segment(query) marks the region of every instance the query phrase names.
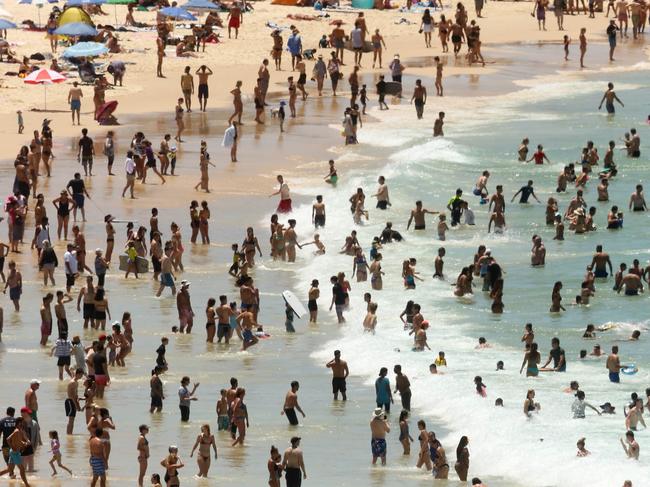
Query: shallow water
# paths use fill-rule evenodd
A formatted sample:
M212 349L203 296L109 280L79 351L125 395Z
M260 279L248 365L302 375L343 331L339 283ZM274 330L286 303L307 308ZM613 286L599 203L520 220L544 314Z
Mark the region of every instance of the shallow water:
M436 100L429 98L424 121L417 122L413 108L405 104L385 112L370 112L384 123L368 126L359 135L361 145L341 157L339 168L342 180L334 191L311 186L301 189L307 194L322 193L335 225L319 232L328 246L328 255L315 259L305 271L300 289L305 294L312 276L327 284L327 277L339 271L352 272L352 258L336 254L337 246L343 243L343 235L355 228L367 255L372 237L379 234L389 219L407 242L389 244L383 249L384 291L371 293L379 306L377 335L362 334L363 292L371 291L369 283L352 284L352 307L342 341L335 341L313 356L322 360L335 345L354 358L353 367L372 383L379 367L401 363L413 386L416 412L433 417L435 422L450 431L441 437L450 457L460 435L469 435L472 461L470 476L505 476L508 481L522 480L518 473L526 472L526 485L617 485L627 478L642 484L650 472L650 464L643 454L640 462L627 462L618 440L625 430L622 410L633 391L642 394L649 383L650 349L643 343L620 343L622 362L635 362L641 371L633 376L623 376L621 386L609 383L603 359L578 360L580 349L590 350L595 342L580 339L587 323L616 325L613 330L598 335L597 341L606 352L614 342L626 339L634 329L647 331L647 295L630 299L611 292L612 280L596 282L597 292L589 307L570 307L597 244L603 243L614 265L637 258L647 264L647 215L625 211L630 194L647 173L648 159L629 160L618 150L619 177L610 184L610 203L596 203L594 178L585 192L586 202L597 207L597 232L578 236L567 230L565 242L553 241L554 229L544 226L544 204L549 196L558 197L562 212L576 191L555 195L556 178L565 163L576 161L586 140L594 140L602 159L608 140L619 140L630 127L637 127L643 141L646 134L645 80L648 66L644 63L631 70L593 72L567 77L545 75L544 82L516 83L524 88L506 96ZM482 242L488 246L505 269L505 312L501 317L490 313L490 302L480 291L480 282L473 298L453 298L451 283ZM476 214L476 226L450 230L444 243L437 240L433 218L427 218L427 232L405 232L406 221L416 199L423 199L425 208L441 211L459 186ZM507 200L531 178L542 204L507 203L507 232L503 235L487 234L487 210L470 191L483 169L491 170L489 189L503 183ZM533 323L544 362L553 336L559 337L567 354L568 372L527 379L517 373L523 356L520 340L525 322ZM358 227L353 224L347 199L358 186L373 195L378 174L386 176L393 205L388 212L375 211L371 197L366 200L371 220ZM403 331L398 316L408 299L418 301L431 325L428 335L432 352L411 353L412 340ZM571 380L578 380L592 405L609 401L618 408L615 416L597 417L590 411L584 421L571 419L572 396L562 392ZM516 162L517 144L528 135L532 149L541 142L551 163L540 167ZM611 79L625 105L613 119L596 110L605 85ZM414 292L402 290L401 260L416 256L423 281ZM532 234L542 235L547 249L546 267L532 270L529 263ZM626 212L625 229L617 232L605 229L607 211L615 203ZM528 421L521 412L527 388L534 388L543 411ZM552 284L562 280L565 314L548 313ZM433 260L440 245L446 247L445 269L448 282L432 281ZM443 376L431 376L427 368L439 350L445 350L449 366ZM445 139L431 139L429 132L438 109L446 111ZM575 441L584 436L593 455L586 459L575 459ZM485 401L474 393L473 376L481 375L489 389ZM493 348L475 351L478 336L485 336ZM502 397L506 408L494 409L495 398ZM505 372L495 372L497 359L505 362ZM300 210L298 221L306 219L310 208ZM648 437L643 430L636 437L642 445Z

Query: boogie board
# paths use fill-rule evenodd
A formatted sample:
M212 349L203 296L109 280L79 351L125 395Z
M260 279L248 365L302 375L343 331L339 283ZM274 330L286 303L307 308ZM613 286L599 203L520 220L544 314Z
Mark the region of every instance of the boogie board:
M386 94L396 96L400 96L402 92L402 84L398 82L392 81L387 81L385 85L385 90Z
M147 273L149 270L149 261L142 257L136 257L136 267L138 273ZM126 271L128 267L128 259L127 255L123 254L119 256L119 271Z
M292 309L296 315L300 318L307 313L307 312L301 302L293 292L286 289L282 294L285 301Z
M625 374L626 375L633 375L637 373L638 369L634 363L631 363L627 364L622 364L621 367L621 373Z

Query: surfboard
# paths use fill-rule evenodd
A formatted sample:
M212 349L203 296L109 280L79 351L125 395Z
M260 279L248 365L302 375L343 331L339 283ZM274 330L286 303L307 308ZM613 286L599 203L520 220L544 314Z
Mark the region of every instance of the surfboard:
M293 292L289 290L285 290L282 294L285 301L292 309L296 315L300 318L307 313L307 312L301 302Z
M145 273L149 272L149 261L142 257L136 257L136 267L138 273ZM119 270L126 271L128 267L128 256L124 254L119 256Z
M622 364L621 367L621 373L625 374L626 375L633 375L637 373L638 369L634 363L631 363L627 364Z
M401 95L402 91L402 84L398 82L391 81L387 81L385 85L385 88L386 94L390 95L397 96Z

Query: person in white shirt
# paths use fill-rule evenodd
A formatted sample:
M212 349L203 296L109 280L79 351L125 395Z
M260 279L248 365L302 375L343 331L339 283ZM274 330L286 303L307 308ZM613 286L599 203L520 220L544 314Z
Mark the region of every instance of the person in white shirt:
M69 243L67 246L67 250L64 254L64 258L66 278L66 289L69 294L71 289L75 282L76 277L78 274L78 268L77 253L73 244Z
M226 148L230 148L231 162L237 162L237 154L238 136L238 132L236 122L232 121L231 125L226 129L224 133L224 137L222 142L222 146Z
M122 197L126 197L124 196L128 188L130 191L130 197L134 200L134 186L136 174L136 167L135 163L133 159L133 151L127 151L127 157L125 163L126 181L127 181L122 193Z

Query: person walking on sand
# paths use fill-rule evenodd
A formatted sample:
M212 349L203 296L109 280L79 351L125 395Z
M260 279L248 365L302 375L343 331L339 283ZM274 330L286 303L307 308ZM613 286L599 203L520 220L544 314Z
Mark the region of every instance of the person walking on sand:
M616 101L623 107L625 107L623 103L617 96L614 90L614 84L610 82L608 84L608 88L605 93L604 93L598 108L600 110L604 102L608 114L613 115L615 114L615 110L614 101Z
M606 30L606 33L608 38L609 48L609 61L612 62L614 61L613 55L617 44L617 31L620 30L616 25L616 21L612 18Z
M67 100L71 110L72 121L72 125L75 125L75 113L77 117L77 125L80 125L80 120L81 98L83 97L83 93L81 89L78 85L77 81L73 82L73 87L69 90Z
M177 126L177 133L174 139L178 142L184 142L181 138L182 133L185 129L184 120L183 98L178 98L176 107L175 108L175 119Z
M231 29L235 29L235 39L239 38L238 37L239 28L243 22L243 12L241 7L239 3L235 1L231 6L226 19L228 22L228 38L231 39Z
M241 125L242 124L241 120L243 113L243 107L241 87L242 87L242 81L237 81L234 89L230 91L233 96L234 113L229 117L228 122L230 125L237 117L237 123Z
M376 465L377 459L381 459L381 463L384 467L386 464L386 455L387 451L386 434L390 432L390 425L384 412L381 407L379 407L374 409L372 418L370 422L371 436L372 465Z
M181 75L180 82L181 88L183 95L186 108L188 113L191 112L191 100L194 93L194 80L192 75L190 71L190 66L186 66L184 69L184 73Z
M162 71L163 59L165 56L165 40L160 36L156 38L157 62L157 70L156 68L158 78L165 78Z
M123 190L122 195L123 199L128 188L130 192L130 198L134 200L134 187L136 176L136 167L135 163L133 159L133 151L127 151L127 155L125 163L125 168L126 184Z
M237 150L239 135L237 125L237 121L236 123L233 119L230 123L229 127L225 130L223 139L222 146L226 148L230 148L230 155L232 163L237 162Z
M213 71L205 65L203 65L195 72L198 77L198 97L201 111L205 112L206 110L207 101L209 96L209 89L208 82L209 76L213 75Z

